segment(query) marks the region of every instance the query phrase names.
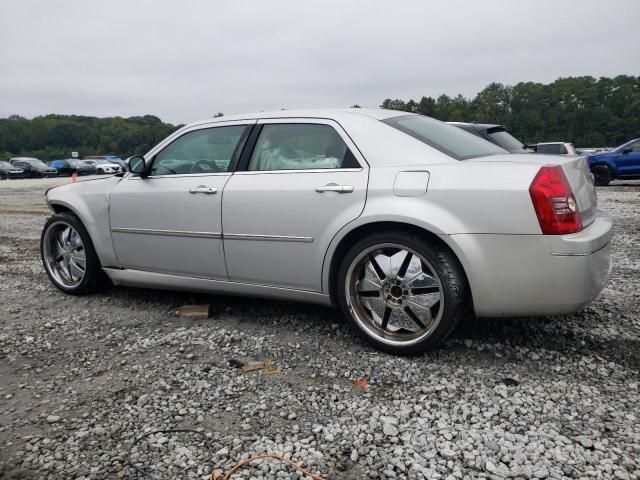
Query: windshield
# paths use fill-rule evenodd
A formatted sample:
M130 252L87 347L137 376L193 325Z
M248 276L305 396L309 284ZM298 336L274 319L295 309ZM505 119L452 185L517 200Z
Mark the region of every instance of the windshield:
M477 136L459 128L426 116L416 115L409 115L390 118L382 121L387 124L458 160L508 153L507 151Z
M0 161L0 167L5 168L16 168L9 163L5 161Z
M505 149L511 151L517 151L526 150L522 142L518 140L509 133L502 127L495 127L487 129L487 135L492 138L495 143Z

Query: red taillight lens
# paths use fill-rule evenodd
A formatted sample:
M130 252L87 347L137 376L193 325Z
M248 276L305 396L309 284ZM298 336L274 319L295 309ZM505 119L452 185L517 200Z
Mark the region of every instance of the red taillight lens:
M566 234L578 232L583 228L576 202L570 186L560 166L543 166L536 175L529 189L534 208L543 234Z

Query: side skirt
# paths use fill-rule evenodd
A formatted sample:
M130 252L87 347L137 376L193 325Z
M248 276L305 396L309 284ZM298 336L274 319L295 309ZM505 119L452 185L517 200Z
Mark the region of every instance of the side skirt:
M209 279L179 276L152 272L124 269L102 268L115 285L171 290L175 290L258 297L291 301L314 303L328 306L332 305L329 295L309 291L277 287Z

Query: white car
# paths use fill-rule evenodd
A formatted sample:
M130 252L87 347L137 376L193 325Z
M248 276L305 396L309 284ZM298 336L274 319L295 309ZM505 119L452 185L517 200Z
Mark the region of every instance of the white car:
M83 163L94 166L98 174L112 174L119 173L121 170L120 166L105 160L82 160Z
M565 142L546 142L544 143L539 143L535 145L528 145L526 146L534 148L536 152L540 154L569 155L576 155L578 154L573 144Z
M52 282L65 293L80 294L97 289L104 274L119 285L251 295L339 306L354 329L377 348L400 354L418 353L441 343L467 314L489 317L547 315L574 312L595 298L608 282L612 221L597 209L593 180L584 157L508 153L496 145L461 129L424 116L384 110L346 109L285 111L227 116L186 125L142 156L130 157L127 175L64 185L47 191L47 202L54 214L45 224L41 241L43 264Z

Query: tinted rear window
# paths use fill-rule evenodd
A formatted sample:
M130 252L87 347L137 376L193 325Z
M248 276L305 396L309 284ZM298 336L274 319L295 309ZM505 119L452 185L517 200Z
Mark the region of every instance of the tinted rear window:
M459 128L428 117L417 115L409 115L390 118L382 121L385 123L458 160L508 153L507 151L477 136Z

